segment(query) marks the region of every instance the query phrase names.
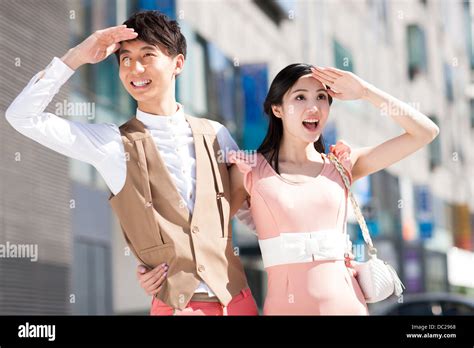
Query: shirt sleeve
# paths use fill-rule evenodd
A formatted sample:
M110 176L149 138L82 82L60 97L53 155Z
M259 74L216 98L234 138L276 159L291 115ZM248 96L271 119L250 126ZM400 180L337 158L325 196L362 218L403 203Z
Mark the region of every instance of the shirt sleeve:
M215 121L210 120L211 124L216 132L217 139L219 143L221 149L224 153L223 158L227 159L229 153L239 151L238 145L232 137L230 133L225 126ZM245 225L255 234L256 228L255 224L252 217L249 206L247 201L245 201L241 208L236 212L235 217Z
M24 89L15 99L6 111L6 119L15 130L29 138L63 155L95 165L99 164L111 152L124 151L118 127L113 124L91 124L72 121L59 117L54 114L43 112L61 87L75 72L56 56L45 70L35 75Z
M220 145L221 151L223 151L223 158L228 159L228 155L236 152L240 150L237 144L226 127L218 122L211 120L210 121L215 131L219 145ZM232 163L227 163L228 167Z

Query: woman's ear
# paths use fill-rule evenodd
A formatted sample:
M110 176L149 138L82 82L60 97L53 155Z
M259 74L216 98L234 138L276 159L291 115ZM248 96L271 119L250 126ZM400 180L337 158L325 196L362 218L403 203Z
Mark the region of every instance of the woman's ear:
M282 118L282 113L281 106L279 105L273 105L271 106L273 114L278 118Z

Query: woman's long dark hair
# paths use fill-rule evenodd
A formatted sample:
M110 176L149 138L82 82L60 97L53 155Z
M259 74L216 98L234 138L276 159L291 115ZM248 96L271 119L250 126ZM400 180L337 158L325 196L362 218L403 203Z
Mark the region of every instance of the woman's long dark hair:
M293 64L286 67L278 73L272 82L268 93L264 102L264 112L269 116L269 123L267 133L262 143L257 151L265 156L277 173L279 173L279 152L282 136L283 138L283 125L282 120L274 115L271 106L274 105L282 105L283 101L283 97L286 93L297 81L301 77L312 73L311 69L313 66L308 64L299 63ZM321 153L325 153L325 148L322 134L316 142L314 142L314 146L317 151ZM329 105L332 105L332 97L328 96Z

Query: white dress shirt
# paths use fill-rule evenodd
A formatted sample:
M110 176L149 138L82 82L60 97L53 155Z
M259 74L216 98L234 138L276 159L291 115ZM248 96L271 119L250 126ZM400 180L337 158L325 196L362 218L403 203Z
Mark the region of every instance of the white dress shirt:
M56 56L45 70L43 76L39 79L41 72L35 75L6 111L6 119L18 132L63 155L89 163L97 169L114 195L121 191L125 183L126 175L126 157L120 131L117 125L110 123L96 124L82 123L68 120L44 111L60 88L75 72ZM196 185L196 159L192 131L184 116L184 107L178 103L178 109L173 116L165 116L148 114L137 109L136 116L150 132L172 178L178 191L192 214L194 206ZM237 145L226 128L220 123L210 120L212 126L215 130L220 147L224 152L239 150ZM251 229L256 230L247 205L245 205L235 216ZM214 292L202 281L195 292L207 292L212 297Z

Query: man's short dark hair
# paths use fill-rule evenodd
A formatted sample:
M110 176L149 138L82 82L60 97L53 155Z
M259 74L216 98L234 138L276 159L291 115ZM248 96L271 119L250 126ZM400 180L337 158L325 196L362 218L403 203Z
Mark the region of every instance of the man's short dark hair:
M167 16L159 11L155 10L150 10L148 11L141 11L134 14L123 23L129 28L133 28L138 33L137 40L141 40L149 44L154 45L166 50L169 56L174 57L179 54L183 54L186 58L186 40L182 33L179 25L177 21L171 19ZM119 58L120 49L115 53L118 60Z

